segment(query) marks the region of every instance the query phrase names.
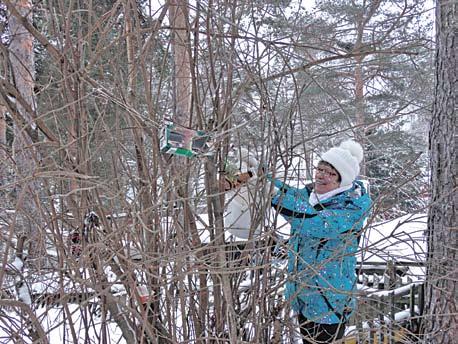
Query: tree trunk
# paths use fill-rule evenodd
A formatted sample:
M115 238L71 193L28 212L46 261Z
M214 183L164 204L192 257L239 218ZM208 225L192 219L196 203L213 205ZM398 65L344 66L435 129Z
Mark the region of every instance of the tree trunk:
M31 34L22 26L19 18L10 15L9 22L9 26L11 34L11 39L9 47L9 58L11 63L12 73L14 78L13 82L18 92L23 98L26 103L31 106L32 111L36 109L33 92L34 82L34 70L33 39ZM25 169L26 167L34 168L34 150L31 146L34 139L27 135L23 127L16 123L14 133L13 154L19 168L25 167L19 170L19 173L25 173L34 171ZM32 2L28 0L18 0L14 4L19 13L24 17L31 21L32 7ZM36 134L32 113L28 113L17 101L17 107L20 113L26 122L24 126L30 126L35 134Z
M154 215L151 206L153 205L151 187L152 183L148 171L148 164L143 133L142 129L137 122L133 120L132 116L128 116L127 120L130 124L134 142L135 158L138 177L138 181L137 188L141 222L144 226L142 229L142 238L146 244L148 255L157 254L158 250L158 239L156 234L151 230L155 227ZM135 2L126 0L124 6L126 47L128 72L127 89L127 107L132 110L136 108L137 102L136 96L137 92L138 68L137 64L138 62L135 55L138 30L136 19L137 8ZM138 333L143 342L148 342L144 335L148 337L150 341L154 342L154 336L157 336L157 343L167 343L168 341L160 336L162 333L162 326L158 317L159 311L159 301L155 299L147 309L147 323L145 333ZM154 295L159 295L159 283L157 277L159 274L159 267L157 262L153 261L148 268L149 272L149 287Z
M188 5L186 0L171 0L169 9L170 17L170 22L172 26L172 41L174 65L174 82L175 106L174 121L184 126L189 125L191 100L191 87L190 54L188 27Z
M6 121L6 113L7 109L4 105L0 105L0 161L4 162L0 165L0 185L5 185L7 182L7 167L8 163L6 163L8 154L7 153L7 149L6 130L7 126ZM5 208L9 206L5 196L5 192L0 192L0 200L4 205Z
M427 309L428 320L426 328L429 343L454 343L458 337L457 316L457 309L458 291L457 287L458 273L456 269L457 263L458 234L457 229L456 215L457 203L456 199L457 181L456 116L457 64L455 38L456 26L457 2L438 0L436 11L436 66L435 95L430 132L431 184L431 205L428 216L428 234Z
M367 142L366 135L366 126L367 118L365 93L364 91L366 84L363 66L365 55L360 55L355 57L355 68L354 75L355 91L356 121L357 129L356 127L355 135L358 142L364 146ZM365 37L364 33L370 20L375 14L379 8L381 3L381 0L376 0L367 5L367 12L358 14L356 20L356 30L357 34L353 52L362 53L365 45ZM364 158L360 165L360 174L366 177L367 173L366 162Z
M365 83L362 64L363 62L363 56L359 56L355 58L355 71L354 75L355 79L355 92L356 114L356 126L357 124L356 134L357 142L358 140L363 146L365 142L365 122L366 122L364 90L364 83ZM366 175L366 166L365 161L362 161L361 164L360 175Z
M4 105L0 105L0 161L5 161L6 155L6 108Z
M189 30L189 16L188 2L185 0L171 0L169 10L170 21L172 29L172 40L174 75L174 83L173 87L174 95L174 110L173 119L175 123L187 127L192 125L191 109L192 91L191 56L191 52ZM182 180L189 180L190 174L189 169L190 165L186 158L175 157L171 166L171 180L174 184L175 194L183 207L180 216L181 227L180 234L182 238L186 238L187 232L191 233L193 248L198 248L201 244L196 225L193 212L189 201L191 193L189 182L183 183ZM208 297L206 292L204 293L199 293L199 307L191 301L193 305L190 316L192 316L195 327L195 336L198 338L203 338L206 318L206 311L202 307L208 304ZM202 271L198 276L201 287L206 287L206 272ZM190 338L189 330L186 325L185 319L187 315L183 314L183 328L184 338ZM202 262L203 256L201 251L195 253L198 260ZM182 268L189 269L185 264L190 264L184 259L180 262ZM185 296L180 297L181 307L187 307L183 303L185 300ZM189 166L183 172L183 164ZM188 280L193 279L188 274ZM197 344L203 341L198 339ZM179 283L185 282L183 278ZM191 294L188 298L193 298Z
M41 242L39 231L40 225L38 207L39 198L38 193L40 189L39 183L33 176L37 168L39 159L38 149L32 144L38 141L36 126L33 118L36 107L34 96L34 63L33 40L32 36L23 26L20 18L13 15L8 18L11 35L11 39L9 47L9 56L13 78L13 83L22 99L23 103L16 99L15 108L25 122L20 123L15 121L13 148L13 156L16 166L16 174L17 184L16 191L17 199L21 199L20 194L27 194L22 203L16 205L17 227L16 231L26 234L29 239L29 257L39 257L43 248ZM32 0L19 0L13 3L20 15L30 22L32 21ZM27 107L28 111L23 105Z

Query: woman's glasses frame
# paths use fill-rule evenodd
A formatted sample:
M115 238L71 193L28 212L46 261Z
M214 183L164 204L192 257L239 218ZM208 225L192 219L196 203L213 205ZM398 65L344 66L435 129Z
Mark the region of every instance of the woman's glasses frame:
M338 173L330 169L322 167L323 166L317 166L315 169L315 173L317 174L321 174L329 178L330 177L337 177L338 175Z

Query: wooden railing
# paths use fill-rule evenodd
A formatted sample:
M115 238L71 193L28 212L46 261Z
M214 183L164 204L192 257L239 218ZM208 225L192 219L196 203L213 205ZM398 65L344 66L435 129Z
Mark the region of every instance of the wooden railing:
M361 343L374 344L383 343L387 344L419 342L419 336L421 331L424 306L424 282L420 279L414 281L409 277L408 273L412 267L424 267L422 262L397 262L389 261L385 263L368 263L360 264L358 269L359 285L358 309L350 324L350 331L345 342L346 344Z

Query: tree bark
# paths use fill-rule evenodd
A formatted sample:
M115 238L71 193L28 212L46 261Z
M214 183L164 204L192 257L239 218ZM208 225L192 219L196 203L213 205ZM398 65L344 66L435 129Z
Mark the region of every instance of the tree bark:
M169 14L172 31L173 67L174 81L173 87L174 95L174 106L173 121L179 125L187 127L192 126L191 104L192 100L191 48L190 44L189 25L189 12L187 0L170 0ZM183 180L189 181L190 175L189 167L192 165L185 158L175 157L171 166L171 180L174 184L175 194L182 205L182 209L179 220L183 223L180 229L182 238L185 238L189 231L192 241L193 248L199 249L201 242L198 233L193 211L189 200L192 193L189 187L189 183L183 183ZM206 318L205 310L201 308L208 304L208 296L206 292L202 292L198 294L199 296L199 306L193 305L191 314L195 327L195 334L197 338L203 338ZM206 289L206 272L202 271L198 277L201 288ZM189 336L189 331L185 324L185 316L183 313L184 337ZM203 253L200 250L195 253L197 261L203 261ZM180 262L184 268L189 263L184 260ZM181 296L181 307L185 306L183 302L185 298ZM204 342L200 339L197 339L197 343ZM184 172L183 165L188 166ZM193 279L188 274L188 280ZM193 297L193 295L189 295L188 299Z
M428 249L427 282L427 324L426 328L428 343L454 343L458 335L457 318L457 307L458 293L457 289L458 273L456 268L457 263L458 234L456 221L457 200L456 196L457 182L456 114L457 64L455 38L457 10L457 2L438 0L436 10L436 63L435 94L430 132L431 202L428 217Z
M43 249L39 231L40 225L38 207L40 184L33 176L38 166L38 162L40 158L38 150L34 143L38 142L38 134L33 113L37 110L34 95L34 62L33 37L24 26L20 18L13 15L8 18L11 37L9 48L9 55L14 85L26 106L19 102L15 101L16 111L24 118L24 123L15 122L13 148L13 158L16 165L16 195L23 193L27 194L22 204L16 204L16 211L18 230L29 237L29 258L39 258ZM32 11L32 0L18 0L12 4L22 17L31 23Z
M7 182L7 167L8 163L6 163L8 154L7 146L6 131L7 127L6 118L6 113L7 109L5 105L0 105L0 161L4 162L0 165L0 185L5 185ZM9 205L5 196L5 192L0 192L0 200L4 205L5 209Z
M191 105L191 96L192 92L191 85L190 54L188 27L188 14L187 1L175 0L171 0L169 9L170 17L170 22L172 26L172 41L174 65L174 80L175 108L174 121L184 126L189 125Z
M134 144L136 165L138 176L138 197L141 221L144 225L142 228L142 238L147 244L147 251L148 255L157 254L158 250L158 241L157 234L152 233L155 226L154 215L152 209L152 194L151 189L152 181L148 172L148 162L145 147L145 142L142 129L136 121L129 115L128 120L132 129ZM124 4L126 48L128 69L127 90L127 105L129 109L135 109L137 104L136 94L137 92L138 68L137 63L139 62L135 55L138 30L136 26L136 2L128 0ZM138 333L143 337L143 335L150 337L149 340L154 342L152 329L157 338L157 343L168 343L167 335L165 335L159 318L159 301L155 299L147 309L147 323L144 334ZM148 268L150 277L148 283L153 295L159 295L159 290L158 285L159 267L158 262L153 261ZM141 342L149 342L144 337ZM166 336L163 339L161 335Z
M0 105L0 161L5 161L6 155L6 108L4 105ZM1 174L0 177L4 178L3 177L3 174Z

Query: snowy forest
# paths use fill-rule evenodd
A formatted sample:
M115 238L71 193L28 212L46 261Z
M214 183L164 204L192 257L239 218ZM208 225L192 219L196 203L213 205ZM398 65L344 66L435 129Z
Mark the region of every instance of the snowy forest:
M359 177L370 192L372 207L360 235L357 257L357 305L341 343L455 343L458 336L457 189L456 99L457 81L457 2L453 0L86 0L0 0L0 343L201 343L302 343L296 320L284 295L290 225L271 208L272 189L265 171L299 188L313 181L313 171L322 153L350 137L365 148Z

